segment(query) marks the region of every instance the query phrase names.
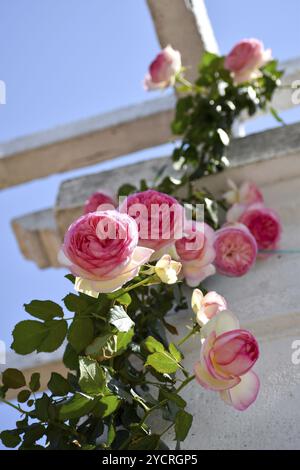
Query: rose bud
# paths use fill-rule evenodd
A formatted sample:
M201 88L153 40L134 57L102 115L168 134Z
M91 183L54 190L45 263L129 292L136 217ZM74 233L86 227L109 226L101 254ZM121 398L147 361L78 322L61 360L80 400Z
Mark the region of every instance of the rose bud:
M282 228L279 216L272 210L266 207L262 204L254 204L247 207L238 220L247 226L255 239L259 250L274 250L278 247L281 236Z
M172 244L178 238L182 235L184 222L184 208L180 205L176 199L166 194L152 190L137 193L130 195L124 200L119 209L123 213L125 212L137 221L139 233L139 245L151 248L157 251Z
M159 259L154 268L154 271L161 280L164 283L168 284L172 284L176 283L178 279L178 275L180 271L182 266L180 262L173 260L170 255L166 254Z
M223 196L228 205L232 205L236 203L248 205L253 203L260 202L264 202L263 196L261 192L257 186L252 182L247 181L243 182L239 188L232 180L228 180L228 184L230 188L230 190L226 192Z
M149 72L146 76L144 81L144 85L145 89L149 90L162 89L174 84L176 74L180 72L181 68L181 57L180 52L175 50L169 45L161 51L156 57L154 61L150 65Z
M257 256L257 244L254 237L245 225L241 224L228 224L216 232L216 238L214 246L216 252L215 265L219 273L227 276L236 277L242 276L248 272L254 264Z
M116 207L116 202L112 197L107 194L103 192L98 191L94 193L93 193L86 201L84 205L84 209L83 213L86 214L91 212L109 210L114 210Z
M227 305L226 301L222 296L217 293L213 291L208 292L205 296L199 289L194 289L192 296L191 303L193 311L196 315L196 319L200 326L204 325L216 315L220 312L227 309Z
M136 222L127 215L108 210L106 211L89 213L80 217L69 228L65 235L64 242L58 258L61 264L67 266L74 275L78 277L76 284L77 290L96 296L98 292L107 293L116 290L137 275L140 267L148 261L154 250L137 246L138 242L138 232Z
M212 264L215 258L214 244L215 236L213 229L211 227L204 223L189 222L185 228L185 233L184 237L176 241L175 245L176 251L182 265L182 274L189 286L194 287L198 286L206 277L213 275L216 271L214 265Z
M207 325L211 329L202 346L200 357L200 361L196 363L194 369L197 381L202 386L207 389L220 392L221 398L236 409L241 411L247 409L255 400L258 394L259 388L259 380L256 374L251 370L259 356L259 350L257 342L253 335L248 331L239 328L239 323L236 317L230 311L226 310L216 315Z
M260 75L259 68L272 59L270 48L265 50L262 42L256 39L244 39L237 43L226 57L224 65L226 69L232 72L234 78L234 82L238 84L252 80L256 78Z

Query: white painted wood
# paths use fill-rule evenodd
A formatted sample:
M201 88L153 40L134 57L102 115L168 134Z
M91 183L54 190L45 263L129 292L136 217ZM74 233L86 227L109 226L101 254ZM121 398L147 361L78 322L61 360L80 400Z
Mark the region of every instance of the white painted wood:
M182 63L187 67L186 74L188 79L194 81L197 76L197 66L204 51L218 52L218 47L207 12L204 0L147 0L148 5L153 19L156 31L161 47L165 47L169 44L175 49L180 51L182 56Z
M84 120L79 121L50 130L0 144L0 189L43 177L54 173L58 173L81 167L87 166L116 157L159 145L167 142L172 139L170 127L175 101L174 96L170 95L149 101Z

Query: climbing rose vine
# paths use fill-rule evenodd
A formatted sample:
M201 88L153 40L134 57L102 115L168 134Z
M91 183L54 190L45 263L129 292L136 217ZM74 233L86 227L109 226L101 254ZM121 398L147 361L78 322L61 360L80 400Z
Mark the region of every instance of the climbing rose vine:
M157 177L155 186L143 181L137 186L124 184L115 196L100 189L85 202L82 216L71 224L65 235L59 257L60 262L70 271L65 277L73 284L73 290L63 298L63 307L49 300L36 300L24 305L28 317L16 325L13 331L12 350L21 355L46 352L50 353L62 347L66 374L51 373L46 392L41 389L39 372L26 379L20 370L7 368L2 375L0 400L19 411L21 417L14 429L2 431L1 438L4 446L22 449L67 449L90 450L121 449L166 449L172 432L178 450L187 437L193 421L193 414L184 391L186 387L198 386L217 395L227 404L240 411L247 409L255 400L259 391L259 379L253 368L259 356L259 346L251 332L244 329L230 308L230 301L217 292L206 290L203 283L207 277L217 274L234 277L246 275L250 269L254 269L257 258L268 258L278 247L282 228L278 215L265 205L262 193L254 182L247 181L239 185L232 181L223 196L217 197L205 189L205 177L195 184L196 179L224 170L229 164L227 149L233 134L233 125L242 114L268 109L280 120L269 104L282 76L268 50L256 38L239 42L226 57L205 52L199 65L199 75L194 84L185 79L180 53L169 46L162 50L151 64L144 83L147 90L162 89L174 85L179 96L172 126L173 133L180 142L174 149L172 158L177 176ZM198 358L192 371L185 368L184 345L192 336L199 339L193 343L198 350ZM188 308L190 321L186 331L178 330L177 313ZM16 404L9 401L6 395L10 389L19 390ZM154 411L160 415L159 421L151 419ZM199 217L199 207L203 209L204 218Z

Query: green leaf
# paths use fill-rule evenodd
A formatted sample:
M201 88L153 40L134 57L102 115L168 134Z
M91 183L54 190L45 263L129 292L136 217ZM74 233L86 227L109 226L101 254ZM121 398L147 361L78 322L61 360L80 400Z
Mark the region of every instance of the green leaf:
M272 115L277 121L278 122L284 125L285 125L285 124L284 120L280 117L278 113L275 109L276 108L271 107L269 108Z
M11 346L13 350L19 354L25 355L31 353L37 349L45 337L46 339L47 333L44 323L30 320L22 321L16 325L13 331L13 336L14 340Z
M188 434L191 426L192 425L193 417L192 415L183 410L179 410L175 418L175 428L176 440L179 441L184 441Z
M158 435L152 434L154 435L143 436L145 437L139 437L131 442L128 447L128 450L156 450L160 440L160 436Z
M115 395L111 394L107 394L109 395L106 395L100 399L97 405L97 408L102 418L104 418L110 415L114 412L115 412L121 402L120 398Z
M89 356L100 361L106 360L118 355L125 351L132 339L134 332L133 328L127 332L120 332L117 334L113 334L111 333L99 336L86 348L85 353Z
M42 341L37 348L37 352L52 352L56 350L60 347L64 340L66 336L68 327L66 320L51 320L44 323L45 328L47 333L45 338Z
M146 347L150 353L159 352L164 352L165 350L163 344L158 341L153 337L152 336L148 336L144 342L144 343Z
M129 293L125 293L121 295L115 299L121 304L125 306L129 306L130 305L132 301L131 297Z
M157 371L161 373L166 373L168 374L173 373L177 371L178 367L177 361L169 353L165 352L156 352L154 353L149 355L145 364L146 366L148 365L152 367Z
M21 440L17 432L8 430L6 430L1 432L0 437L4 446L10 448L14 448L18 446L20 444Z
M173 357L174 357L177 362L180 362L182 360L182 356L180 352L176 347L174 344L175 343L170 343L169 346L169 351Z
M137 188L134 186L130 184L124 184L119 188L118 192L118 196L128 196L128 195L137 191Z
M79 362L80 372L79 385L82 391L88 394L92 395L96 395L100 393L105 389L106 385L106 375L103 369L97 362L98 361L85 357L80 357Z
M61 407L59 414L60 419L65 420L79 418L84 415L89 413L94 407L95 403L93 398L87 395L78 392L74 394L74 396L66 403Z
M4 371L2 375L2 379L3 385L7 388L13 389L17 389L22 387L26 385L26 381L24 376L22 372L17 369L11 368L9 368Z
M28 427L25 433L24 438L24 443L26 446L30 446L43 437L45 433L45 427L39 423L34 423Z
M53 395L60 396L64 396L68 394L68 393L72 391L72 388L69 383L64 377L57 373L53 372L52 372L50 380L48 383L48 388L52 393Z
M30 320L26 320L17 324L13 332L13 336L14 340L11 347L19 354L26 355L36 350L39 352L52 352L60 346L65 338L67 330L67 322L64 320L49 320L44 323Z
M40 319L45 321L50 320L56 317L63 317L64 315L62 308L56 303L49 300L41 301L43 300L33 300L28 304L24 304L25 311L32 316Z
M27 402L30 397L31 393L31 391L29 390L23 390L21 391L20 391L17 397L17 399L19 403L23 403Z
M113 442L116 436L116 430L113 421L111 421L108 428L107 441L107 445L110 446Z
M66 367L71 370L77 370L78 368L78 355L77 353L71 345L72 344L68 343L65 350L63 357L63 361Z
M85 310L89 307L90 303L88 300L87 296L72 294L74 293L70 293L64 297L63 301L67 309L72 312L81 312Z
M92 342L94 335L94 328L93 321L89 318L81 318L79 317L74 319L69 329L68 335L68 339L73 348L79 353Z
M39 390L40 388L40 373L33 373L31 376L30 382L29 383L29 387L32 392L35 392Z
M51 412L50 411L52 405L51 404L51 400L46 393L43 393L42 397L36 400L35 405L35 411L36 417L42 421L47 421Z
M174 391L170 391L164 388L160 388L159 395L159 400L162 401L163 399L167 399L170 401L174 402L180 408L185 408L186 404L185 400Z
M128 316L123 307L119 306L115 306L109 310L109 323L116 327L120 332L128 332L134 325L134 323L129 316Z

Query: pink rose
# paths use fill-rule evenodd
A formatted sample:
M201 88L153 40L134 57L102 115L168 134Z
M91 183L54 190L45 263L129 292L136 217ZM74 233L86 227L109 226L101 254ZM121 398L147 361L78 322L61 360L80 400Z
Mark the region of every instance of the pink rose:
M194 289L191 300L192 308L196 316L197 321L201 326L204 325L216 315L220 312L227 309L227 305L226 300L222 296L217 293L213 291L208 292L205 296L199 289Z
M215 258L214 244L215 236L213 229L205 223L190 222L185 225L184 232L185 232L184 237L176 241L175 245L176 251L182 265L182 273L188 285L192 287L195 287L207 277L215 274L215 266L212 264Z
M226 192L223 196L226 202L230 205L237 203L242 204L246 204L246 205L258 202L264 202L263 196L260 190L255 183L248 181L243 182L239 188L233 181L229 180L228 183L230 190Z
M148 261L154 250L138 247L138 232L136 222L127 215L108 210L106 211L89 213L80 217L69 228L65 235L64 242L59 257L60 262L68 267L73 274L84 280L76 284L81 286L80 291L111 292L119 288L138 274L140 266Z
M165 88L169 86L174 84L176 74L180 72L181 68L181 57L180 52L175 50L169 45L158 54L155 59L150 65L149 72L146 76L144 81L144 85L147 90L152 90L161 88Z
M257 254L257 244L254 237L245 225L241 224L228 224L216 232L216 239L214 245L216 252L215 265L219 273L229 276L236 277L242 276L248 272L255 262Z
M233 73L235 83L239 84L256 78L259 74L259 68L269 61L271 60L271 50L269 49L265 50L262 42L256 39L245 39L237 43L226 57L224 67Z
M256 399L259 389L259 380L256 374L251 370L259 356L259 348L256 340L250 332L239 328L239 322L231 312L227 310L220 313L206 325L210 330L202 346L200 360L194 367L196 378L200 385L207 389L220 392L221 398L227 403L231 405L238 410L242 411L249 407Z
M272 210L263 206L263 204L258 203L248 206L239 218L240 222L246 225L256 240L257 244L259 250L273 250L277 249L281 236L282 227L279 216Z
M116 202L112 197L105 193L100 191L94 193L89 197L85 203L83 213L86 214L90 212L109 210L114 210L116 206Z
M178 238L182 236L184 220L184 208L180 205L176 199L166 194L158 192L154 190L147 190L147 191L136 193L129 196L124 200L120 207L120 212L126 213L136 220L139 232L139 245L151 248L157 251L173 243Z

